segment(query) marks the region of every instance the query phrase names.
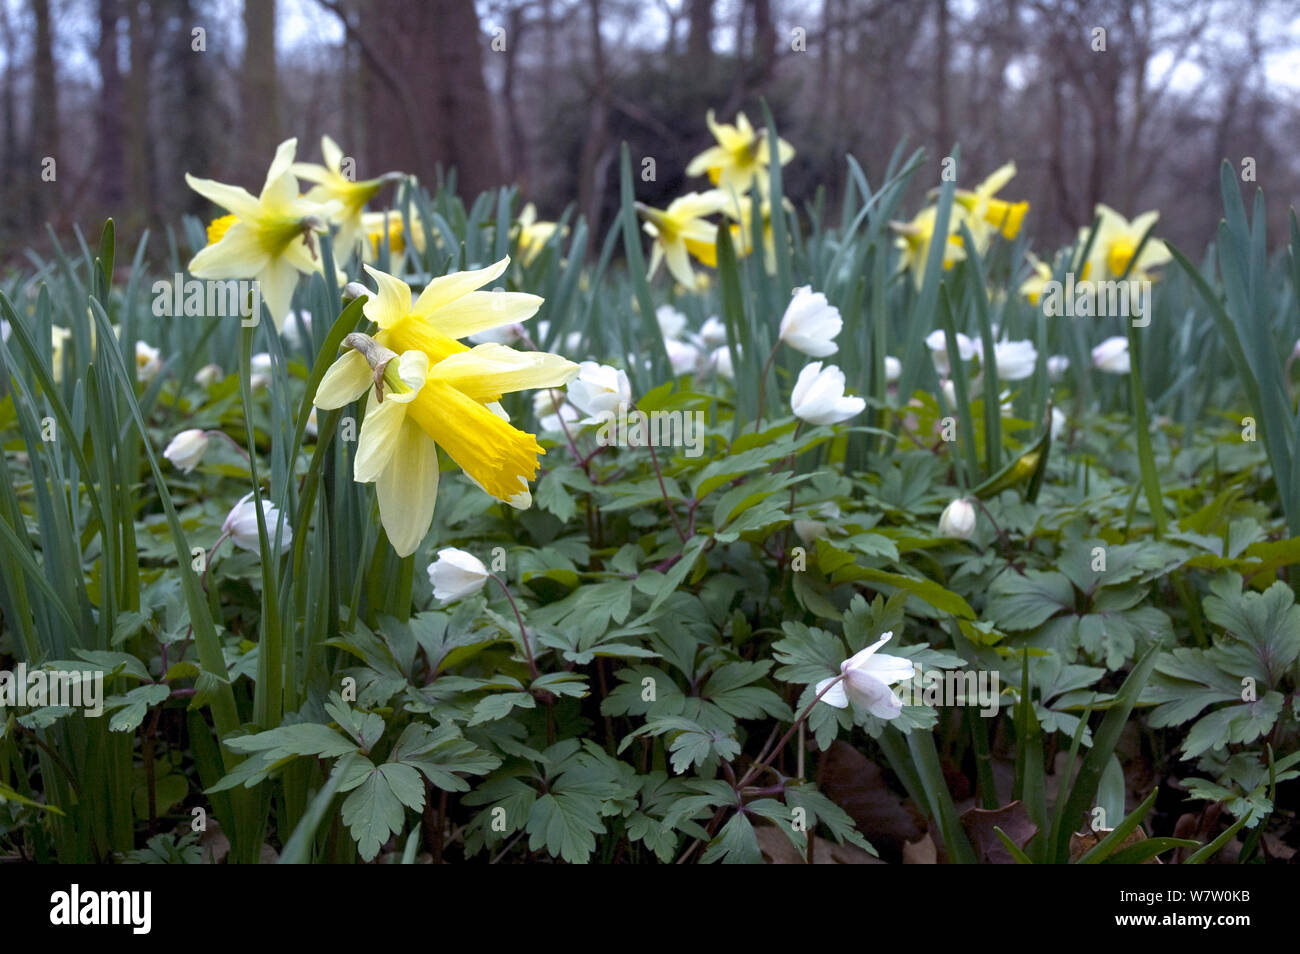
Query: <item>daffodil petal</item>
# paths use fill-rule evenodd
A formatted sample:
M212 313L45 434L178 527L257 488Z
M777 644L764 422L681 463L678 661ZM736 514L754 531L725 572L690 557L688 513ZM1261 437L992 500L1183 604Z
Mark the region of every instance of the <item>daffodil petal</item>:
M354 479L360 483L374 482L389 465L396 448L407 410L405 404L389 400L379 402L373 392L371 392L359 437L356 457L354 461Z
M399 278L365 264L364 269L376 282L378 289L378 295L368 299L363 307L364 315L382 328L390 328L411 313L411 288Z
M457 299L499 278L510 264L507 257L487 267L482 269L454 273L431 280L419 297L413 310L417 314L427 316L451 303Z
M484 403L497 400L502 394L527 389L559 387L575 378L580 370L577 364L555 354L518 351L500 344L488 343L477 346L466 352L452 355L435 365L430 372L430 378L453 386L474 400Z
M254 228L241 221L231 227L219 241L200 250L190 262L188 268L191 274L197 278L216 280L235 278L249 278L259 274L268 264L270 257L261 244Z
M452 338L463 338L479 332L523 321L535 315L544 300L538 296L524 293L471 291L425 315L427 319L436 331Z
M187 173L185 179L190 188L213 203L243 219L255 216L258 212L258 200L244 188L225 184L208 179L198 178Z
M319 385L312 402L315 406L322 409L336 409L356 400L374 383L370 367L364 356L359 351L348 351L340 357L328 368Z
M382 524L397 555L405 557L413 554L430 529L436 503L439 475L437 447L422 430L407 419L399 429L389 464L375 482Z
M278 331L283 328L291 308L292 297L298 281L300 272L291 261L281 258L269 263L258 276L262 301L266 306Z
M280 143L267 173L263 188L262 196L265 198L269 190L282 188L282 179L287 174L291 175L291 170L296 152L297 138L291 138ZM295 182L293 196L298 195Z

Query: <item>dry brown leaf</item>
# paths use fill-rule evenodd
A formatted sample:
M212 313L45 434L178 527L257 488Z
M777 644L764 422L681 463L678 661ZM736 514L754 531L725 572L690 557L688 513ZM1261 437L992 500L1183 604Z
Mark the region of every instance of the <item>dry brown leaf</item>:
M1069 861L1074 863L1114 830L1103 828L1098 830L1079 833L1072 833L1069 848ZM1148 839L1142 827L1138 827L1133 830L1120 844L1115 850L1117 851ZM1154 857L1141 863L1146 864L1162 864L1159 859Z
M921 839L915 842L908 842L903 845L902 854L904 864L938 864L938 848L928 831Z
M1015 860L994 830L995 826L1002 829L1018 847L1023 848L1038 831L1036 824L1030 819L1021 801L1016 801L996 810L972 808L962 814L960 819L982 863L1001 864L1014 864Z
M853 820L860 833L889 861L898 861L905 842L917 840L925 829L922 818L910 803L889 788L879 767L850 745L836 740L821 757L818 764L817 785L820 791L843 809Z
M780 829L773 825L761 825L756 827L756 836L765 861L770 864L807 864L806 858ZM854 845L841 845L814 835L814 864L882 864L887 863Z

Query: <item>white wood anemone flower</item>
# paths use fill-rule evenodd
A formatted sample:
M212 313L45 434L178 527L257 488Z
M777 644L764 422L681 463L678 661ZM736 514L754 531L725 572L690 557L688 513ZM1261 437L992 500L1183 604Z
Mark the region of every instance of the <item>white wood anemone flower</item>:
M877 642L865 648L841 664L840 675L821 680L816 686L816 691L821 697L820 701L837 708L848 708L850 704L879 718L889 720L896 718L902 712L903 702L890 687L913 678L913 663L907 658L877 653L879 649L893 637L892 632L885 632Z
M438 485L438 446L490 496L517 508L531 504L527 483L536 475L539 456L545 452L533 435L515 428L497 412L501 396L513 391L564 386L580 371L578 365L556 354L518 351L492 342L468 348L451 336L491 326L492 320L517 321L519 308L536 306L523 301L514 308L472 298L505 299L507 293L475 293L484 273L459 273L435 280L412 307L409 287L394 277L369 268L381 288L378 297L366 303L367 315L383 329L373 338L363 334L350 334L344 341L350 349L328 369L312 402L320 409L339 408L370 392L354 465L354 480L376 483L381 520L395 551L402 557L413 553L431 526ZM475 314L474 302L490 310L487 316ZM400 356L391 348L395 343L403 348Z
M297 139L289 139L279 145L260 194L256 198L243 188L185 174L188 186L231 214L213 221L208 228L209 244L195 255L187 268L195 278L215 280L251 279L259 283L260 295L278 329L283 326L289 314L292 296L300 274L321 270L312 235L323 231L339 204L318 202L299 195L298 181L292 170Z

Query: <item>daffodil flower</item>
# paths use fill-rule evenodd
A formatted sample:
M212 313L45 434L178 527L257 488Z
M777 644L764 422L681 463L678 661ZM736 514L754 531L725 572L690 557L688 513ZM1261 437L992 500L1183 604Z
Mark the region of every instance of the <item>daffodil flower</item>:
M285 323L299 274L320 270L311 235L325 230L327 220L338 207L331 203L323 204L299 195L298 183L292 169L297 139L289 139L279 145L260 194L256 198L243 188L185 175L190 187L231 214L215 220L208 230L209 244L190 261L188 271L198 279L252 279L259 282L261 297L278 329Z
M723 210L724 214L738 224L731 226L731 233L738 257L746 257L753 249L753 212L755 204L750 196L745 196L734 202L729 203ZM775 275L777 270L775 240L772 225L772 210L770 200L765 199L759 204L762 226L761 235L763 246L765 272L770 275ZM793 206L787 199L783 205L791 211Z
M743 112L738 113L735 124L717 123L713 109L706 114L706 122L717 144L708 148L691 160L686 171L688 176L708 175L710 181L725 193L739 196L749 192L756 179L761 193L766 196L770 184L766 173L771 163L771 151L765 130L755 130ZM795 154L793 147L783 140L778 140L778 157L781 166L788 164Z
M668 269L676 281L689 289L697 287L696 277L690 263L690 255L709 267L716 267L716 227L705 218L722 210L730 201L725 193L716 190L701 193L689 193L676 199L663 211L637 203L637 209L645 220L644 229L654 240L649 271L650 278L654 276L661 262L666 261Z
M430 527L438 488L438 445L490 496L517 507L529 503L528 481L535 476L542 449L533 436L510 425L496 403L506 392L563 386L578 373L578 365L554 354L517 351L494 342L468 348L455 338L530 315L542 301L535 296L473 290L503 273L508 259L487 269L435 278L413 304L409 286L390 275L367 266L380 291L364 305L365 314L381 328L373 339L356 333L344 340L351 348L329 368L313 401L321 409L339 408L370 391L353 471L357 482L376 482L383 525L396 552L404 557L414 551Z
M518 244L524 265L531 265L554 234L558 226L556 222L538 221L536 208L532 203L528 203L521 212L517 221L518 229ZM561 237L567 234L568 230L566 226L560 231Z
M1133 261L1143 237L1158 221L1159 211L1151 211L1141 214L1130 222L1113 209L1100 203L1095 207L1099 222L1083 275L1084 279L1111 280L1120 278L1132 262L1129 280L1149 280L1148 270L1168 262L1172 257L1164 242L1153 237L1148 240L1137 261ZM1087 237L1085 228L1080 235L1081 244Z
M1027 260L1033 271L1031 275L1020 285L1018 291L1032 305L1037 305L1047 283L1053 279L1052 267L1038 258L1031 252L1026 255Z
M373 263L378 261L380 250L387 244L389 256L389 268L392 274L399 275L403 272L408 249L405 236L409 230L415 251L422 254L427 246L424 228L418 216L413 210L403 225L403 215L396 211L364 212L360 219L365 240L362 245L362 262Z
M333 201L338 208L330 220L340 227L335 240L339 263L347 263L363 233L363 215L366 204L386 183L401 176L392 173L376 178L357 182L347 176L342 169L344 157L342 150L332 138L324 135L320 143L325 165L298 162L292 164L291 169L297 177L316 184L304 196L309 201L324 203Z
M999 231L1006 239L1014 239L1019 232L1029 205L1028 201L1012 202L995 198L996 194L1015 176L1017 170L1013 161L999 168L972 191L955 190L954 200L969 213L968 223L975 238L980 242L981 234L987 232L987 227L976 231L975 226L990 226Z
M936 225L937 209L932 205L920 213L909 223L891 222L889 226L900 235L895 244L901 253L899 270L910 269L913 275L915 286L919 292L923 285L930 247ZM957 261L964 260L965 254L961 236L957 234L962 218L958 215L950 215L943 264L945 270L951 268Z

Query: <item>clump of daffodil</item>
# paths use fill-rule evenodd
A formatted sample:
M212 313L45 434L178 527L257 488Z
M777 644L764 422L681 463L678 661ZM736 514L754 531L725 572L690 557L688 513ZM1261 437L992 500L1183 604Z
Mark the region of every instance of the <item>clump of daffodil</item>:
M914 219L907 223L891 222L890 227L900 235L894 243L901 252L899 270L910 269L918 292L923 285L930 247L936 225L937 207L930 206L920 212ZM965 259L965 251L960 234L956 234L961 224L961 215L951 214L949 220L942 268L949 269L957 262Z
M749 192L756 179L761 193L766 195L770 184L767 173L772 159L766 130L756 130L743 112L738 113L735 124L717 123L713 109L706 114L706 122L717 143L707 149L691 160L686 171L689 176L707 175L712 183L728 194L742 195ZM793 147L783 140L778 140L778 158L781 166L788 164L796 153Z
M357 482L376 482L382 523L397 554L412 554L431 526L438 485L437 447L441 447L488 495L517 507L529 502L528 483L536 474L539 456L545 452L532 435L514 428L503 416L498 403L503 394L526 389L561 387L578 374L579 366L555 354L518 351L494 342L470 348L455 339L532 316L543 300L533 295L475 290L501 276L510 260L504 259L488 268L435 278L413 303L410 286L391 275L366 266L379 291L364 304L363 313L380 328L373 337L355 333L344 340L350 349L330 367L317 390L313 404L322 409L338 408L370 392L353 470Z
M649 271L652 278L662 261L666 261L668 269L676 281L688 289L694 289L698 283L690 262L690 255L709 267L716 267L716 226L706 218L723 210L731 201L727 194L718 189L701 193L689 193L676 199L663 211L637 203L637 210L645 220L644 229L654 240Z
M407 252L407 233L409 232L415 251L422 255L426 247L426 234L422 223L417 213L412 209L404 225L402 213L394 210L362 213L361 222L362 233L365 240L362 244L362 259L364 263L377 263L381 250L387 245L389 256L389 268L393 274L401 274L404 268Z
M1153 237L1149 238L1136 262L1134 258L1144 235L1158 222L1159 212L1154 210L1142 214L1130 221L1106 205L1098 203L1095 210L1098 223L1094 240L1083 270L1083 278L1089 280L1112 280L1120 278L1132 262L1129 280L1141 281L1151 279L1148 270L1171 261L1172 257L1164 242ZM1080 247L1087 239L1087 228L1080 231Z
M1007 239L1014 239L1019 232L1029 205L1028 201L1012 202L995 198L996 194L1016 175L1015 162L1009 162L998 169L972 191L956 189L953 200L968 214L968 225L978 242L983 231L990 227L998 231Z
M366 204L388 182L400 177L399 173L389 173L377 178L356 182L343 168L344 155L342 150L332 138L324 135L320 143L325 165L299 162L292 164L292 172L300 178L316 184L305 195L306 200L324 203L334 201L337 208L330 221L339 226L335 240L338 262L347 263L364 232L363 215Z
M519 248L524 265L531 265L554 234L558 226L556 222L538 221L536 207L531 203L527 203L517 219ZM569 231L565 226L560 232L562 239Z
M187 268L197 279L252 279L259 282L261 297L278 329L287 318L299 274L318 270L320 266L313 239L314 233L324 231L337 206L333 203L323 203L302 197L292 169L297 139L289 139L279 145L260 194L256 198L243 188L185 174L190 187L231 214L214 220L208 228L209 244L195 255Z

